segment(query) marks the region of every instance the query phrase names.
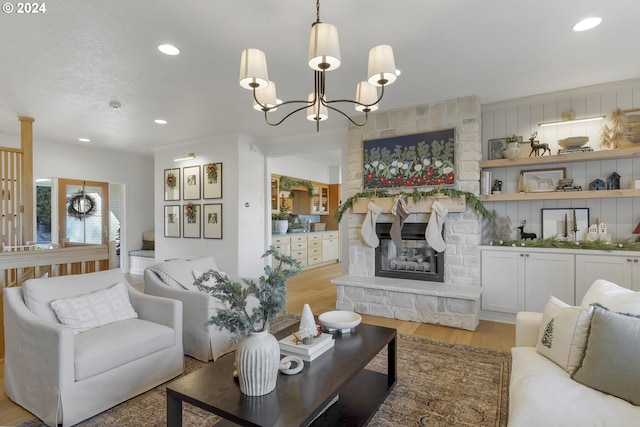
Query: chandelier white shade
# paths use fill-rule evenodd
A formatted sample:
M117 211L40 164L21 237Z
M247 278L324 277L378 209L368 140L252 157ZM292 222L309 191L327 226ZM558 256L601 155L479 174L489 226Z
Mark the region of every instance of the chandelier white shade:
M316 122L316 129L319 130L319 122L328 119L328 111L332 110L342 115L355 125L364 126L368 119L368 113L378 109L378 104L384 95L385 87L395 82L400 73L396 68L392 47L384 44L372 48L369 52L367 80L358 83L356 89L356 100L345 99L326 100L326 72L339 68L341 59L337 27L320 21L319 0L316 0L316 20L312 25L309 45L308 66L314 71L314 91L304 100L281 101L277 99L275 83L269 80L265 52L254 48L246 49L242 52L239 81L241 87L253 91L253 108L264 112L265 121L272 126L279 125L296 112L306 110L307 119ZM338 103L355 103L355 110L365 114L364 121L358 122L336 107ZM268 113L275 111L279 106L300 104L278 121L271 121ZM379 97L377 87L381 88Z
M308 64L310 68L320 71L329 71L337 69L340 65L340 52L337 28L333 25L319 22L313 25L311 31L309 53L309 59Z
M241 57L240 77L239 80L241 86L249 90L267 87L269 82L265 53L258 49L251 48L243 50Z

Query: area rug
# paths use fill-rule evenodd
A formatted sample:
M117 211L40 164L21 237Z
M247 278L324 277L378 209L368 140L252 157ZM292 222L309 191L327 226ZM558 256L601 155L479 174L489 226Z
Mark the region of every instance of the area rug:
M398 377L396 385L370 422L369 427L428 426L506 426L508 413L508 389L511 358L509 353L450 343L419 337L399 335L398 344ZM121 427L166 426L166 405L165 384L146 392L77 425L81 427L116 426ZM191 427L210 426L219 421L218 417L186 403L183 406L183 425ZM386 348L369 364L368 369L386 373ZM202 367L204 363L185 356L185 375ZM278 330L299 320L294 316L289 316L272 325L272 330ZM18 427L40 427L45 426L37 418L23 423Z

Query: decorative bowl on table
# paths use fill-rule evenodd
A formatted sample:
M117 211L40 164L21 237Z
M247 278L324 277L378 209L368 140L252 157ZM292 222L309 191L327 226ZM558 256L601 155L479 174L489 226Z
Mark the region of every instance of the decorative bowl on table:
M322 326L326 331L331 332L339 331L343 333L349 333L354 328L361 323L362 317L355 312L342 310L336 310L323 313L318 316L318 318Z
M558 145L563 148L568 149L581 147L589 141L589 136L579 136L577 137L570 137L558 140Z

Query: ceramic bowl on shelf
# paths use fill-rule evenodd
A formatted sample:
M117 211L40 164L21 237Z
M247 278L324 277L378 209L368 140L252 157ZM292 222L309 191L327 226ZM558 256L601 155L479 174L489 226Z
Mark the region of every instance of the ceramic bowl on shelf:
M360 324L362 319L360 315L352 311L338 310L323 313L318 316L318 319L323 328L329 332L339 331L343 333L347 333Z
M504 150L502 154L504 158L509 159L513 159L517 158L520 152L520 148L508 148Z
M580 136L578 137L570 137L558 140L558 145L563 148L568 149L581 147L589 141L589 136Z

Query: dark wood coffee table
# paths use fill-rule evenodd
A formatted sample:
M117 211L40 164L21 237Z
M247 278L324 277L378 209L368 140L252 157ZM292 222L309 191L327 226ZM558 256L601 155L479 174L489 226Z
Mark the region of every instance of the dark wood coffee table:
M225 418L215 426L233 425L252 426L305 426L314 421L312 426L363 426L371 419L396 382L396 329L360 324L351 334L335 335L336 342L334 347L310 363L305 362L303 372L291 376L279 374L276 390L266 395L257 397L243 396L233 376L235 353L230 353L201 369L172 382L167 387L167 426L182 426L182 402L187 402ZM364 368L386 345L388 350L387 374L381 374ZM297 323L273 335L280 339L294 332L299 328ZM326 410L322 412L337 395L339 399Z

